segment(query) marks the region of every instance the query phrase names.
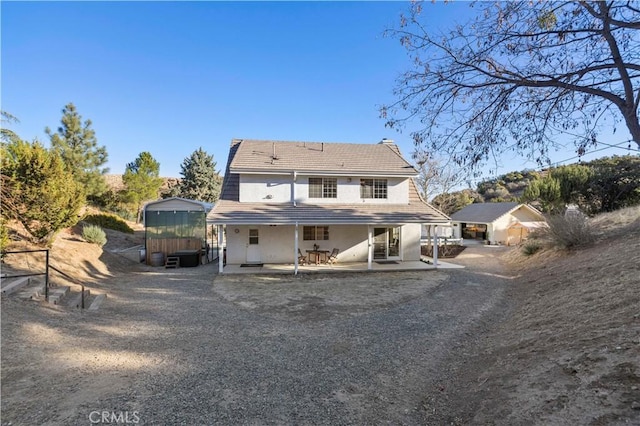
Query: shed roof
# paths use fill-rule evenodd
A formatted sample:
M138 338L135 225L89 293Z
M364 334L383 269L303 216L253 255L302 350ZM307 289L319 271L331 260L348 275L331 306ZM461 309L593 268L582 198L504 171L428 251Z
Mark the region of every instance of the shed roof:
M158 200L147 203L144 207L144 211L171 211L175 210L184 211L203 211L207 213L213 208L213 204L200 201L187 199L178 197L169 198Z
M504 215L516 210L519 206L524 205L516 202L504 202L500 203L476 203L468 205L459 211L451 215L451 220L457 222L486 223L491 223Z

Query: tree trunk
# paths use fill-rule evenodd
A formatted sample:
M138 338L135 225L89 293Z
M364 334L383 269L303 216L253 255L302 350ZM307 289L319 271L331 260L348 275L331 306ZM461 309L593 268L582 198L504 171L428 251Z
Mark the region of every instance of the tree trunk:
M637 115L636 116L636 112L633 108L629 108L622 111L628 128L631 134L632 139L638 146L640 149L640 122Z

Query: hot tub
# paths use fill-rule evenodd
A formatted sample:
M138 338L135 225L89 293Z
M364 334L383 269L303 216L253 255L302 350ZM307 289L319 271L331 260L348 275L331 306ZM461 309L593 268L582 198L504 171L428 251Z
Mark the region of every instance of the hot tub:
M200 250L180 250L168 255L171 257L178 257L180 260L180 264L179 262L180 267L197 267L200 263Z

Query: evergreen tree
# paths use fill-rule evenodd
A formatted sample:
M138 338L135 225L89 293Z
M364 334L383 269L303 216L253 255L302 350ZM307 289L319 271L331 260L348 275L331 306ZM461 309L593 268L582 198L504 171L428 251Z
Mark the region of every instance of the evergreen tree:
M163 181L159 176L159 171L160 165L152 156L149 152L141 152L134 162L127 164L125 172L123 176L123 181L126 186L124 193L125 200L135 206L136 217L139 223L143 202L158 198L158 193Z
M83 186L90 201L100 196L107 188L103 175L109 170L101 167L107 162L108 155L105 146L98 146L95 132L91 127L91 120L82 121L82 117L77 111L73 103L69 103L62 109L61 125L54 134L49 128L44 129L51 139L51 147L59 152L64 162L72 173L77 182Z
M5 111L0 111L0 122L1 126L0 131L0 140L4 142L10 142L11 140L15 140L19 139L15 132L6 127L8 123L15 123L19 121L16 117L9 113Z
M2 191L3 203L2 216L6 219L15 219L21 222L27 231L39 242L50 244L57 232L63 228L74 225L78 221L80 208L85 204L84 191L76 181L57 151L47 149L38 142L29 143L18 139L14 139L2 146Z
M450 215L460 210L470 204L483 202L482 196L475 191L470 189L462 189L464 190L447 193L437 195L432 201L432 205L440 210L445 214Z
M222 179L217 171L215 170L216 164L212 155L208 155L202 148L193 152L190 157L185 158L181 166L181 174L183 178L181 181L178 193L180 197L212 203L218 200L220 194Z
M581 203L581 208L588 213L593 214L612 211L623 208L640 204L640 157L628 155L629 156L619 156L607 157L591 161L587 164L591 169L591 174L582 191L584 203Z
M548 213L562 213L565 208L566 204L562 197L561 182L555 177L550 175L544 178L532 181L530 185L525 190L521 199L524 202L534 202L537 204L541 211Z

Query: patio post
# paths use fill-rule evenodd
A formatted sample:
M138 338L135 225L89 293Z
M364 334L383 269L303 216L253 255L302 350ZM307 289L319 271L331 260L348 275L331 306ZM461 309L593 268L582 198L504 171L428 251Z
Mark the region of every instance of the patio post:
M294 238L294 275L298 275L298 265L299 267L298 258L298 250L299 248L298 243L299 231L298 226L298 222L295 223Z
M372 255L373 251L372 242L372 228L369 224L367 231L368 231L367 238L368 248L367 269L370 270L372 269Z
M217 237L218 241L218 253L219 273L221 274L223 273L224 259L223 238L223 225L218 225L218 233Z
M437 268L438 264L438 237L436 233L433 238L434 238L433 255L433 259L434 267Z

